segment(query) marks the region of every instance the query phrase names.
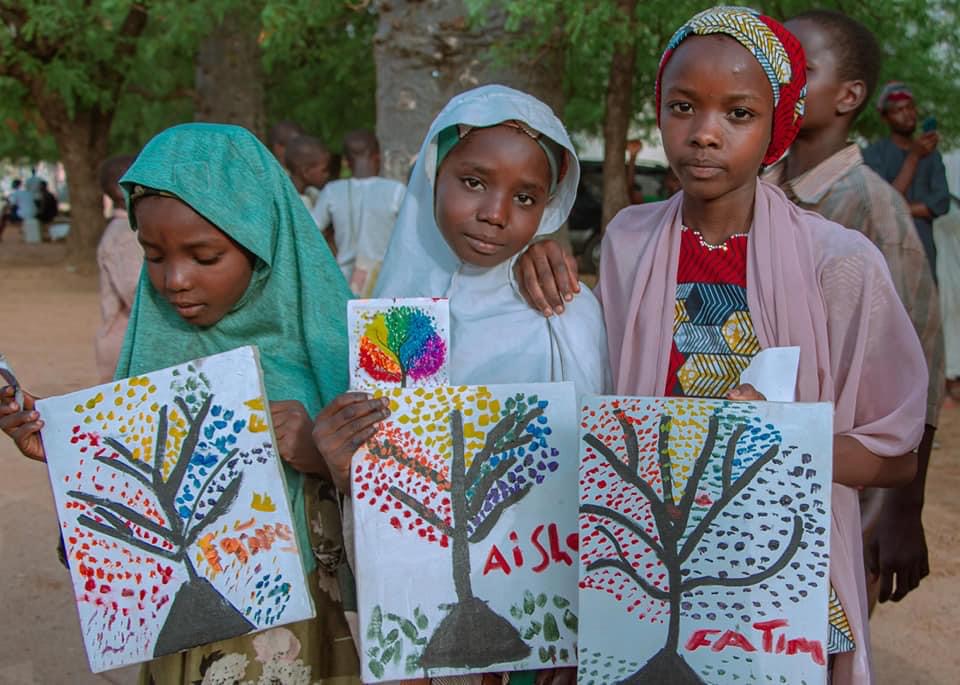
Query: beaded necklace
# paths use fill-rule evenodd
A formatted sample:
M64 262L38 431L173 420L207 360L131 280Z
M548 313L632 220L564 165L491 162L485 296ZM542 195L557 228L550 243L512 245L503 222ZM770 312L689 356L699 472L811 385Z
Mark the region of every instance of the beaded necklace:
M736 233L729 236L720 244L712 244L706 241L700 232L696 229L689 227L684 224L681 224L682 231L691 231L697 238L700 245L710 251L718 250L727 251L729 248L728 243L731 239L741 237L746 237L748 233Z

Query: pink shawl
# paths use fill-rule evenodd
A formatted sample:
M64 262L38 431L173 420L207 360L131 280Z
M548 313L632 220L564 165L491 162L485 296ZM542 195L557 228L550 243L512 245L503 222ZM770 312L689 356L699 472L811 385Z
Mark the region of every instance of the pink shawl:
M834 434L853 436L875 454L897 457L916 448L923 432L927 373L922 348L895 290L882 255L867 238L793 205L777 187L759 180L748 248L747 297L754 328L762 347L799 346L801 350L796 394L801 402L831 401L835 406ZM682 192L666 202L632 206L621 211L608 226L603 243L598 294L602 299L615 388L617 394L647 396L664 394L672 337L681 226ZM851 488L834 483L832 499L831 579L852 625L858 650L835 659L835 683L871 683L867 614L857 493Z

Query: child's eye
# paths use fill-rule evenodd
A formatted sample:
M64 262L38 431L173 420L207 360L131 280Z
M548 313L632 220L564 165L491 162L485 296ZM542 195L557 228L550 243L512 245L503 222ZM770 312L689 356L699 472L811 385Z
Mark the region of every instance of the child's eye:
M676 113L688 113L692 111L692 107L691 103L687 102L677 102L669 104L670 110Z
M162 260L162 256L148 254L144 253L144 261L151 263L160 263Z
M520 193L515 196L516 199L521 206L528 207L533 206L536 202L536 198L528 194Z
M741 120L745 120L749 119L753 117L753 113L748 110L744 108L735 108L731 111L731 115L734 119Z
M203 265L212 265L217 263L220 259L221 255L217 254L218 255L207 256L209 255L196 255L194 258L197 263Z
M479 179L472 177L464 177L462 180L464 184L468 189L475 190L482 189L483 185Z

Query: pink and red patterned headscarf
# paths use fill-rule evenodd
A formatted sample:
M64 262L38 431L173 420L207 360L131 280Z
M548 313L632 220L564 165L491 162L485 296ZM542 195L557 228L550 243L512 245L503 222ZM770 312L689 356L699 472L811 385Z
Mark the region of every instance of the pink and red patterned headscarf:
M781 23L750 8L727 6L718 6L699 13L680 28L671 39L660 61L656 84L656 105L658 126L660 122L661 83L664 67L680 43L688 37L721 34L731 37L745 47L758 60L769 80L773 90L775 110L771 140L763 161L764 166L774 163L787 151L799 132L803 116L806 90L806 61L800 42Z

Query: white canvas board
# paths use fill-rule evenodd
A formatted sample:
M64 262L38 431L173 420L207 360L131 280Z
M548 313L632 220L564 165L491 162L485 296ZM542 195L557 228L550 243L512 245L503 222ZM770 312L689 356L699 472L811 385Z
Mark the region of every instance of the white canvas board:
M92 672L97 672L139 662L192 647L313 617L314 610L298 548L282 469L276 449L256 348L245 347L173 367L37 402L45 423L42 433L53 492L75 592L83 639Z
M580 606L579 683L598 685L617 682L693 683L772 682L819 684L827 681L830 502L832 462L832 405L672 398L587 397L581 415L580 516Z
M577 413L573 383L451 387L387 391L392 413L374 438L354 457L352 489L363 682L433 676L549 668L575 665L577 618Z

